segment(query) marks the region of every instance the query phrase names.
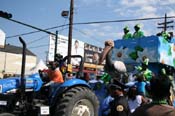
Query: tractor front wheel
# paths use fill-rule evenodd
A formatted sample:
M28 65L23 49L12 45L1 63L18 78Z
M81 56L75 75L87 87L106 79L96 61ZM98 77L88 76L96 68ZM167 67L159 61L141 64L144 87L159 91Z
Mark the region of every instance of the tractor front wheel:
M78 86L70 89L64 93L62 98L57 102L57 106L55 112L55 116L98 116L98 112L99 104L97 97L95 95L89 88L85 87Z

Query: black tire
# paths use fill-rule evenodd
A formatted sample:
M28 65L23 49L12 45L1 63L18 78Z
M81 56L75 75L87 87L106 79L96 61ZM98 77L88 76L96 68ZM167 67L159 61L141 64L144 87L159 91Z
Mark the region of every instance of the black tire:
M85 87L78 86L73 88L72 88L68 90L68 91L64 93L62 98L57 102L57 106L55 111L54 116L98 116L99 104L97 97L95 95L89 88ZM81 112L81 115L77 113L80 112Z

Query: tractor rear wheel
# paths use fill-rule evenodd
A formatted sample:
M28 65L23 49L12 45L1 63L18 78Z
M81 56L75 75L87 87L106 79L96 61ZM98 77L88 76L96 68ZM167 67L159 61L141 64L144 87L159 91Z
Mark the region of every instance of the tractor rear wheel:
M98 112L99 104L97 97L95 95L89 88L85 87L78 86L70 89L66 92L64 93L62 98L57 102L57 106L54 114L56 115L54 116L98 116Z

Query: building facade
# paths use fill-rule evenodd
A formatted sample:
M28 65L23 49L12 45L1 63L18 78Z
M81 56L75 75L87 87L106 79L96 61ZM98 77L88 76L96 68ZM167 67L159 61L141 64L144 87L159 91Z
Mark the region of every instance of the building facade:
M0 48L0 76L2 79L2 75L5 74L13 74L11 75L15 74L19 75L21 73L22 57L22 48L20 47L15 46L11 45L6 45L5 48ZM36 55L31 52L32 51L26 50L26 59L25 72L27 72L36 65L37 59Z

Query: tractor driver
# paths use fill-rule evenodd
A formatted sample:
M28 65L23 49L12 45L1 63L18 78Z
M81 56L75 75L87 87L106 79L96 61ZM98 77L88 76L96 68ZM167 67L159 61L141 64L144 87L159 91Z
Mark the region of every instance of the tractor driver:
M48 76L50 80L51 81L57 83L63 83L64 81L63 76L61 72L57 66L57 63L55 62L51 62L50 61L49 66L50 64L48 72Z
M50 87L49 97L51 97L54 92L60 85L60 84L64 82L63 76L61 72L58 67L58 64L55 62L49 62L49 68L47 72L49 79L50 83L49 81L46 85L45 83L46 88L47 86L51 86Z

